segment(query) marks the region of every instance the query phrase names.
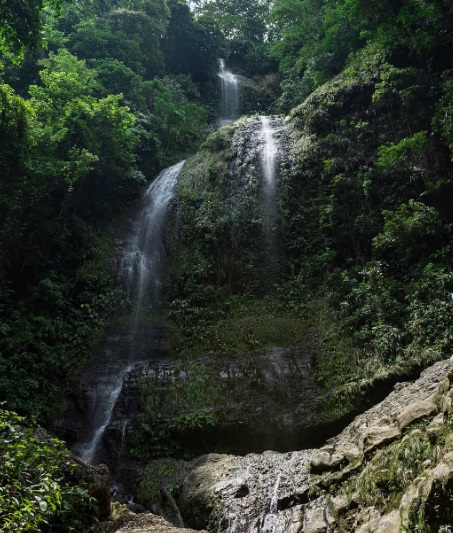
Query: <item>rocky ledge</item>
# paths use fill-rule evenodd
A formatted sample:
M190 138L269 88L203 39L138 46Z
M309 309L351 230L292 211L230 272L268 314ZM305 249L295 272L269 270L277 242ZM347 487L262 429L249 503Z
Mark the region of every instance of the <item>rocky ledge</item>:
M341 531L367 533L387 533L405 531L440 531L453 522L453 507L450 500L453 483L453 456L452 359L435 364L424 371L416 381L398 384L386 399L356 418L342 432L319 449L282 454L270 452L243 457L213 454L198 458L189 464L179 497L179 505L185 520L192 527L205 527L210 531L229 533L315 533Z
M142 514L138 515L131 512L113 521L101 524L96 528L95 533L196 533L195 530L191 529L179 528L174 526L162 518L162 517L150 514ZM201 531L197 533L206 533L206 532Z

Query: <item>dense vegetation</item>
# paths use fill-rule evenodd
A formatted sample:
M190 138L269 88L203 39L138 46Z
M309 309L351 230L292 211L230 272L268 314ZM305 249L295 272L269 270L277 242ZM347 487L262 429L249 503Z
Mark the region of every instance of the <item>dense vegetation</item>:
M47 422L57 415L69 381L85 364L103 333L111 309L127 309L125 298L109 271L107 261L122 214L132 211L146 184L164 167L196 151L217 114L216 58L223 56L243 76L243 112L272 110L289 114L284 142L287 152L281 164L278 212L278 251L270 263L262 238L256 179L243 192L236 204L230 190L243 187L247 121L241 121L211 134L185 168L178 191L180 240L179 257L169 272L174 282L166 294L174 348L181 352L245 350L273 343L292 344L303 332L316 330L322 347L317 361L320 378L328 390L355 379L406 369L449 354L453 346L452 204L453 144L453 10L450 0L219 0L195 3L192 11L183 0L86 0L68 3L0 0L0 400L6 400L8 407ZM260 171L257 159L248 161L250 174L256 178Z
M24 419L13 413L0 408L0 449L2 460L0 467L0 526L2 531L9 532L28 531L34 533L41 533L58 530L83 532L88 532L97 519L96 501L90 496L86 487L74 483L76 476L73 476L75 465L71 463L71 459L62 442L49 438L44 431L37 428L24 426Z
M59 19L46 7L41 11L42 21L38 32L40 3L29 2L35 17L24 29L13 5L6 2L13 12L2 11L3 70L0 74L0 162L0 288L1 300L0 395L12 408L44 418L54 414L68 377L87 357L105 322L105 309L122 302L104 262L114 237L111 228L115 215L139 198L144 186L159 170L195 147L212 113L215 72L222 36L214 21L206 17L194 18L185 4L151 0L132 4L89 2L64 5ZM193 63L189 64L179 55L190 53Z

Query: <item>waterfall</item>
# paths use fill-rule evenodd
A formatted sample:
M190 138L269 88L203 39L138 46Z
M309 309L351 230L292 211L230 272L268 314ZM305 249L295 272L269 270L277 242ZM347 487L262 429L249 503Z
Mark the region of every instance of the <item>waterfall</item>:
M145 205L135 225L134 231L125 252L122 264L121 273L134 303L135 319L151 305L156 305L161 291L163 280L163 269L164 251L163 232L167 209L174 196L174 192L178 177L185 162L183 161L162 171L149 188L145 194Z
M263 177L264 207L264 231L266 239L272 249L275 244L275 239L274 235L276 216L276 198L278 151L278 145L275 136L275 130L269 117L260 116L261 126L261 134L262 142L261 161Z
M224 125L230 123L239 117L239 85L237 76L225 69L225 63L224 59L219 59L219 69L218 76L220 80L221 99L220 106L220 113L219 124Z
M74 446L72 451L77 455L88 462L94 462L96 458L96 454L103 435L111 419L116 402L121 392L124 375L131 370L133 365L128 365L126 368L120 367L117 372L110 372L102 382L96 384L96 400L92 407L90 415L91 428L92 430L87 440Z
M276 228L277 224L277 195L279 163L279 138L283 127L281 119L276 117L259 116L259 122L258 139L259 153L258 153L261 166L262 184L262 194L263 232L266 245L268 278L271 285L274 283L279 270L278 261L279 252L278 248Z
M184 165L184 161L162 171L144 194L144 205L135 224L123 257L120 274L129 292L134 307L130 331L127 335L130 349L126 357L114 359L98 376L92 376L92 385L95 390L90 412L90 429L84 442L80 442L73 447L73 452L89 462L96 461L100 444L105 431L111 421L115 406L122 390L124 378L137 363L145 363L143 352L135 349L139 318L151 307L156 306L163 285L164 271L164 232L167 210L173 198L178 177Z
M269 507L270 514L276 514L278 510L278 500L279 488L281 477L281 473L279 473L276 479L275 486L274 484L273 491L270 503L270 509Z

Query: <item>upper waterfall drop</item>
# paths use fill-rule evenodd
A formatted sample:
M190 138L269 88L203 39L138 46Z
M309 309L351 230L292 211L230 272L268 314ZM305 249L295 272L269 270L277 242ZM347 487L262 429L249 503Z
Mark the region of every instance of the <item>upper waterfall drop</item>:
M141 213L134 227L134 231L126 249L122 263L121 274L126 283L129 293L133 300L136 316L146 309L149 304L155 304L160 294L163 282L163 261L164 257L163 250L163 230L168 207L173 198L178 177L186 161L181 162L162 171L149 187L144 196L145 202Z
M226 70L224 59L219 59L219 69L218 76L220 80L221 101L220 102L220 114L219 121L220 125L224 125L230 123L239 117L239 84L238 77L230 71Z

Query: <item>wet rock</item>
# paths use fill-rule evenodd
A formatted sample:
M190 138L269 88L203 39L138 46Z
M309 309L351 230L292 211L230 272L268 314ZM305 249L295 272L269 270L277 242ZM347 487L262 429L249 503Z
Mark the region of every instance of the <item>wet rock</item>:
M313 473L334 469L361 459L364 454L368 454L385 444L394 441L409 424L435 413L437 408L435 400L437 396L445 391L445 379L451 365L451 361L442 361L423 371L420 378L407 386L393 391L383 401L359 416L337 436L333 438L313 455L312 463Z
M127 505L127 508L132 512L136 514L141 514L146 512L146 511L145 507L139 504L135 503L131 503Z
M403 428L415 421L430 415L437 409L434 403L434 399L435 395L431 395L431 396L425 399L418 402L415 402L402 410L398 417L398 424L400 428Z
M326 505L326 501L323 499L321 499L313 505L303 511L303 526L302 531L309 533L327 533L328 529L329 529L326 514L327 509Z
M451 414L451 386L448 377L453 361L447 360L435 364L423 372L418 380L394 391L384 400L358 417L339 434L318 450L307 450L285 454L270 452L242 457L223 455L209 455L201 457L189 463L180 498L180 504L187 522L196 527L210 526L210 530L219 533L261 533L273 532L304 533L346 531L366 533L394 533L413 530L413 510L422 509L425 517L437 526L453 521L453 514L448 498L453 486L453 437L451 428L443 423ZM363 495L359 491L346 493L342 491L358 486L349 484L351 478L362 479L370 462L386 454L386 447L400 446L401 453L414 442L424 443L427 439L437 439L437 451L430 460L423 461L423 473L401 488L400 500L396 497L393 509L364 505ZM411 447L410 453L417 454L417 448ZM416 464L419 459L414 455L412 461ZM397 458L397 452L393 450L392 457Z
M313 339L309 339L306 346L295 348L283 348L275 347L245 355L216 357L200 356L195 363L206 371L209 388L207 398L221 398L208 407L213 413L216 425L197 430L196 434L172 431L172 437L185 448L200 453L206 450L225 446L240 454L250 450L262 451L266 449L287 450L317 444L324 440L325 430L319 408L323 399L314 378L312 359L316 348ZM166 342L164 331L154 328L150 330L143 329L138 341L146 352L146 345L155 361L135 365L123 378L122 389L103 437L97 459L108 464L115 480L121 483L126 492L136 493L138 481L143 472L144 464L127 458L127 446L136 422L144 419L140 398L140 384L143 379L152 380L154 392L159 395L162 406L154 421L157 433L172 423L172 417L180 416L180 410L173 411L165 404L171 396L170 389L176 378L183 386L190 385L189 369L182 362L176 363L164 359ZM104 349L104 367L99 360L82 376L79 401L73 401L64 418L57 423L59 436L67 439L69 444L86 439L89 431L89 414L96 397L96 387L106 378L102 372L114 372L113 358L116 350L125 350L128 340L127 335L121 336L119 330L113 330Z
M120 503L121 502L116 502L112 502L111 511L111 517L114 522L118 521L125 518L126 517L134 517L135 513L131 510L129 509L128 505Z
M369 508L362 509L358 512L354 522L354 531L357 533L370 533L375 532L381 519L381 515L378 510L374 507L367 507Z
M410 385L410 382L399 382L394 385L394 389L395 391L399 391L406 387Z
M311 452L307 450L299 452L293 452L282 454L268 451L261 454L252 454L242 457L212 454L196 459L188 465L188 474L185 479L178 502L186 522L193 527L201 527L208 523L214 524L213 529L221 531L287 531L290 523L299 525L300 519L290 512L285 512L284 506L295 506L303 500L307 489L308 467ZM236 497L239 491L242 497Z
M343 511L344 511L350 507L350 502L347 497L343 495L339 495L339 496L332 498L330 501L331 508L334 515L337 515Z
M122 371L129 365L133 368L135 363L142 361L161 360L166 357L168 350L167 334L165 328L145 324L141 324L132 332L129 327L115 326L111 328L99 350L96 360L87 367L74 387L74 393L70 396L68 406L63 417L54 423L53 431L66 442L76 455L80 455L95 431L98 423L93 414L99 401L103 401L103 390L110 386L113 390L121 381ZM105 442L101 441L98 456L92 459L97 463L104 462L111 466L112 455ZM122 433L127 420L112 421L118 428L118 450L114 450L112 454L120 455L122 441ZM139 396L137 390L134 398L127 398L132 403L129 407L129 412L139 411ZM131 360L131 348L133 342L135 349L134 356Z
M427 427L426 431L429 434L435 435L444 429L444 415L443 413L439 413L430 423Z

